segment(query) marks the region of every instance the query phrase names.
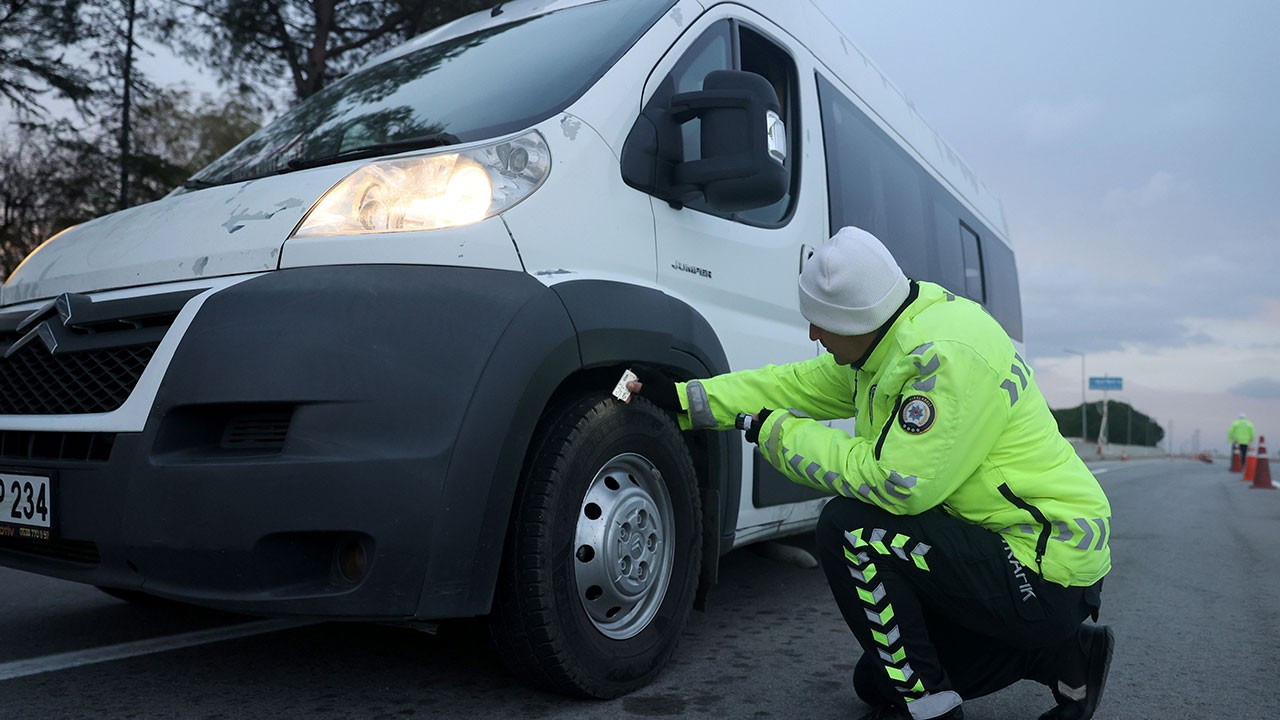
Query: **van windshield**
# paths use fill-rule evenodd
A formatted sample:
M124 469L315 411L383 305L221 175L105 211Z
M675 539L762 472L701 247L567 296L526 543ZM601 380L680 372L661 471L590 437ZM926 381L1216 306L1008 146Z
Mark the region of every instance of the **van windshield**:
M422 147L473 141L517 131L552 116L579 98L676 0L603 0L511 22L421 48L352 74L323 89L266 126L191 178L188 188L230 183L373 154L387 154Z

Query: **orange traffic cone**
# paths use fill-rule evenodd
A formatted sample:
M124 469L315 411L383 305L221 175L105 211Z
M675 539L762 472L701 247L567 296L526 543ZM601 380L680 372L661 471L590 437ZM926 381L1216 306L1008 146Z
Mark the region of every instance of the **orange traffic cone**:
M1229 469L1229 471L1234 473L1241 472L1242 468L1240 455L1239 452L1239 444L1232 442L1232 457Z
M1252 482L1255 476L1256 468L1257 455L1255 447L1248 447L1248 456L1245 462L1243 476L1243 480L1247 482Z
M1269 462L1267 458L1267 452L1265 448L1265 437L1259 436L1258 448L1255 461L1253 484L1250 488L1257 489L1276 489L1272 482L1269 467Z

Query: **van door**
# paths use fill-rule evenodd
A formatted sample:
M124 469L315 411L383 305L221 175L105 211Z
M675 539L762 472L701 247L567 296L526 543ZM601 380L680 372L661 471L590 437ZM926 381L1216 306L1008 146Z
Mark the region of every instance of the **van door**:
M767 20L739 6L719 6L705 13L677 42L654 70L645 89L645 103L669 94L702 89L702 80L712 70L731 69L754 72L768 78L777 93L787 126L788 148L787 163L792 174L791 189L782 200L768 207L737 213L718 213L699 200L677 210L658 198L653 200L657 255L657 282L668 291L695 306L715 328L733 370L812 359L816 350L798 306L797 279L806 250L822 242L827 230L822 157L811 155L807 119L817 119L817 97L811 82L803 85L798 78L813 76L813 66L802 46ZM788 503L818 496L792 484L748 448L743 465L747 480L756 479L755 487L744 487L739 517L739 543L746 539L741 528L769 524L775 528L793 516ZM699 158L699 128L696 119L684 125L685 160Z

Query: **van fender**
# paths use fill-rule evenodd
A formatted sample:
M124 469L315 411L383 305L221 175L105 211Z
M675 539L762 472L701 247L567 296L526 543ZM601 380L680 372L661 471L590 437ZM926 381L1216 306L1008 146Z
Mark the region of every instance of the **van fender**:
M551 286L565 306L577 334L582 367L588 369L639 363L660 366L677 379L705 378L730 371L728 360L718 336L706 319L688 303L655 289L617 281L586 279L568 281ZM742 440L739 434L713 431L693 431L686 433L702 482L703 504L703 552L702 573L696 604L700 609L705 606L706 593L717 581L719 557L733 547L741 488Z
M483 614L490 611L524 460L542 415L558 392L576 391L575 382L609 390L621 368L640 363L661 366L677 378L708 377L728 370L726 355L710 324L691 306L657 290L617 281L574 280L531 292L527 302L515 313L490 353L463 418L440 499L440 512L449 516L436 518L427 550L431 558L416 616L423 618L458 617ZM701 604L717 577L719 555L732 549L740 491L741 439L735 433L689 432L691 449L699 447L703 505L703 558L697 603Z

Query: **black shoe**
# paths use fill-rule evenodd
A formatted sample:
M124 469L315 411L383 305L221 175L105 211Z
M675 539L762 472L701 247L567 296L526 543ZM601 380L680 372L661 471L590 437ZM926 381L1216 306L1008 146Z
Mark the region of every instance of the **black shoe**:
M1070 688L1051 687L1058 705L1040 716L1039 720L1088 720L1092 718L1102 696L1115 644L1113 631L1107 626L1081 625L1076 638L1085 657L1086 666L1084 696L1076 700L1061 692ZM1080 693L1077 687L1075 694Z

